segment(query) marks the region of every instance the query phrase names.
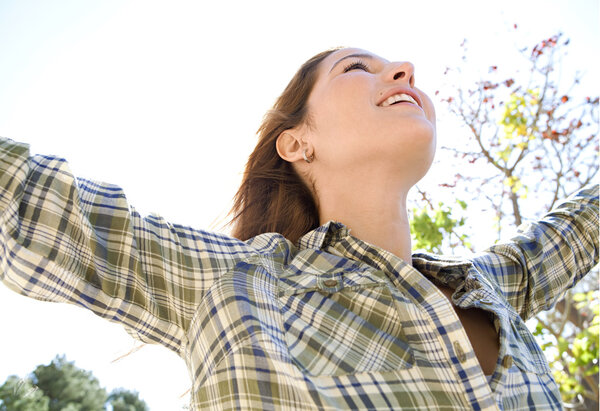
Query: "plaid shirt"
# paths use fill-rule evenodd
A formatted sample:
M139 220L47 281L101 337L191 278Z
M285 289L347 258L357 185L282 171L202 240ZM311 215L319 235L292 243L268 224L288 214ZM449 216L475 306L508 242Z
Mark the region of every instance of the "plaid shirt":
M121 323L137 340L162 344L184 358L192 377L192 409L413 409L448 410L471 409L561 409L561 397L544 356L523 321L551 306L598 262L598 186L580 191L538 222L522 226L516 237L465 260L414 253L412 266L384 250L352 237L344 225L332 221L305 235L294 245L277 233L264 233L245 242L224 235L173 225L154 215L142 218L127 202L120 188L72 177L64 160L47 156L29 156L27 146L0 138L0 278L10 288L37 299L78 304L107 319ZM492 378L488 383L454 309L431 280L454 288L453 303L462 308L477 307L490 313L499 335L500 351Z

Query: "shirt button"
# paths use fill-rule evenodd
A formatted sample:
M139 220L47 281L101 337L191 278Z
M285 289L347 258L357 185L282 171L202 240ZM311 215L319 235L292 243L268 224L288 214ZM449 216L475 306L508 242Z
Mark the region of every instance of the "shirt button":
M327 287L333 287L337 286L338 282L337 280L333 279L329 279L327 280L326 280L322 283Z
M466 355L463 350L459 342L457 341L456 340L453 344L458 360L462 363L466 361Z
M502 366L508 369L509 368L511 368L513 361L512 357L509 355L505 355L502 360Z

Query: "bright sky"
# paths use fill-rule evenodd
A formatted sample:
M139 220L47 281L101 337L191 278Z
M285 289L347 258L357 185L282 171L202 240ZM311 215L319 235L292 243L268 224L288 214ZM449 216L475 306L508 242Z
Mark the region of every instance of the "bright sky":
M489 65L512 66L516 48L530 45L561 30L571 41L564 72L568 75L577 69L587 74L584 80L592 95L598 95L600 24L598 1L414 1L252 1L208 2L192 1L65 1L0 0L0 135L31 144L33 153L56 154L68 159L75 175L115 183L124 188L130 202L142 213L157 212L170 221L204 229L225 214L235 193L245 161L255 142L255 132L263 115L303 61L324 49L339 45L365 48L389 60L410 60L415 64L417 84L431 95L442 86L444 68L459 61L461 39L468 38L474 71L486 72ZM138 391L153 410L175 410L187 405L188 397L179 398L189 387L189 378L183 361L163 347L149 346L115 363L111 361L136 346L122 328L76 307L32 301L0 287L0 384L11 374L22 376L63 352L80 367L91 370L109 391L119 386ZM445 145L453 142L453 124L438 103L438 140ZM439 157L428 178L433 181L442 171Z

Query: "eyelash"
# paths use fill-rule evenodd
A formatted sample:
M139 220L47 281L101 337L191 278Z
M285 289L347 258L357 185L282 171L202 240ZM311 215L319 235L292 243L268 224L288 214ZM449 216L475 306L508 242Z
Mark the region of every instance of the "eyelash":
M343 71L345 73L347 72L358 68L365 71L369 71L369 68L367 64L360 60L358 60L346 66L345 67Z

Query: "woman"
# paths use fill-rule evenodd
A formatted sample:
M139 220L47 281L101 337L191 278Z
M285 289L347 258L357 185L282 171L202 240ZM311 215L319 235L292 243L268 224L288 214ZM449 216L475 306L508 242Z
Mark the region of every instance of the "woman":
M143 218L129 207L120 188L72 178L63 159L29 155L26 145L0 140L0 265L4 284L34 298L79 304L112 321L121 322L138 340L168 346L186 361L193 383L191 404L193 409L560 409L560 395L542 352L523 323L542 309L550 308L565 290L588 272L598 261L598 188L584 189L513 239L468 259L450 259L428 254L412 254L405 200L409 189L427 172L435 153L435 113L430 99L415 87L414 67L409 62L389 62L362 49L333 49L314 56L301 67L259 128L259 143L250 158L234 207L234 238L172 225L153 215Z

